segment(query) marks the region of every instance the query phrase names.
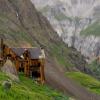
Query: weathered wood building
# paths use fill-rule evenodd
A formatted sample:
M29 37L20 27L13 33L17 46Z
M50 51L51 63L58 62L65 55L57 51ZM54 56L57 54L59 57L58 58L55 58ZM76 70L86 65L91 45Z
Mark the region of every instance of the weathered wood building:
M31 77L35 80L43 84L45 80L44 70L45 60L45 54L43 49L39 48L28 48L14 47L12 48L11 46L11 48L6 45L3 43L3 39L1 39L1 62L3 62L8 59L10 59L15 65L18 72L24 72L25 75L29 77Z

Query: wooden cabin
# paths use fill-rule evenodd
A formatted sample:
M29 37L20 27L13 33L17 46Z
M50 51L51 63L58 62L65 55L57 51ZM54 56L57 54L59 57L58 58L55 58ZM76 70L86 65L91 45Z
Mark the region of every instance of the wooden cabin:
M38 82L42 84L45 82L44 69L45 61L45 57L44 50L40 48L35 48L31 47L33 48L27 48L15 47L11 48L13 47L9 47L3 43L3 41L1 38L1 61L3 58L3 62L7 60L8 59L10 59L15 65L18 72L24 72L24 73L27 77L31 77Z

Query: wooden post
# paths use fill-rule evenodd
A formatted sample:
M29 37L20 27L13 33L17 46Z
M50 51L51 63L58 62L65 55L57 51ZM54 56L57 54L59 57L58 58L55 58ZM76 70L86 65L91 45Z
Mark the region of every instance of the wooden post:
M30 59L28 59L27 71L27 75L29 78L30 74Z
M15 60L17 72L19 72L19 64L20 66L18 59Z
M44 59L41 59L41 62L40 71L41 83L42 84L44 84L45 80L44 71L44 62L45 64Z
M1 39L1 58L5 57L4 56L4 46L3 39Z
M24 67L24 73L26 77L27 75L27 62L25 60Z
M43 83L42 84L46 83L45 82L45 74L44 70L45 64L45 59L41 59L43 60L42 71L43 79Z

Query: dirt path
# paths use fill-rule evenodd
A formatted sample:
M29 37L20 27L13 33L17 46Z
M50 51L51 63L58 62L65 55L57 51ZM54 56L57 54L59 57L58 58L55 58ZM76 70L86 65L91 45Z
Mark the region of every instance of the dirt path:
M56 89L57 89L63 92L64 94L73 96L78 100L100 100L100 96L95 94L93 94L87 91L84 87L77 85L74 81L70 79L63 75L65 74L63 74L64 72L59 69L61 67L55 66L54 68L53 64L49 63L51 62L49 61L46 66L45 70L46 82L51 86Z

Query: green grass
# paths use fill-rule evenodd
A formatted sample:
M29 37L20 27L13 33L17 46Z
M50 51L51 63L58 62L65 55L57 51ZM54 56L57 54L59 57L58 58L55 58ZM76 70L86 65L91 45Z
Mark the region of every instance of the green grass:
M85 87L90 91L97 94L100 94L100 81L99 81L92 77L86 74L79 72L70 72L65 74L67 75L67 76L73 79L79 84L80 84Z
M60 45L53 45L53 47L51 49L53 55L57 60L60 64L60 65L64 66L68 68L69 66L70 68L73 67L75 66L70 62L69 58L69 54L68 56L66 52L69 52L70 54L70 50L69 49L65 49L67 48L62 44L58 44ZM65 55L66 55L66 56L65 57Z
M100 36L100 22L99 21L94 23L93 24L88 26L86 29L82 30L80 34L83 35L87 36L91 35Z
M4 90L1 84L2 84L2 82L10 78L7 78L9 77L4 74L0 72L0 100L69 100L69 97L67 97L63 95L55 90L52 89L47 86L40 85L35 83L30 79L21 74L20 77L20 83L13 82L12 88L8 91L8 92Z
M60 12L56 14L55 13L55 17L58 21L67 20L67 19L71 21L72 19L71 18L66 16L64 13Z

